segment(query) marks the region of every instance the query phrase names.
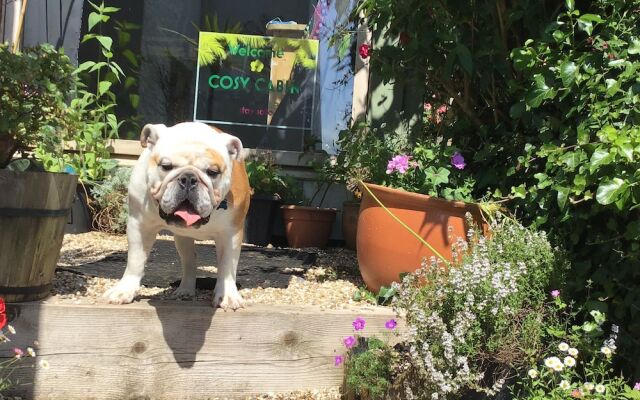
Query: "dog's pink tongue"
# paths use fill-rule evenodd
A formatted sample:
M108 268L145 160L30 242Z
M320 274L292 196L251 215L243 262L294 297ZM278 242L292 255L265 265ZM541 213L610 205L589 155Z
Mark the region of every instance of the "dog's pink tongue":
M178 216L184 220L187 226L190 226L197 222L202 217L198 214L189 209L182 209L174 212L174 215Z

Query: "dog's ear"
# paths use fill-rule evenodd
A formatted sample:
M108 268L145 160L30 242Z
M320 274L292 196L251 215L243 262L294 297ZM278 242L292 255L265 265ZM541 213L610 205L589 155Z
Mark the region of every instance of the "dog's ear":
M160 131L166 129L166 126L163 124L146 124L143 128L141 132L140 141L142 148L155 145L160 135Z
M240 139L234 136L227 134L225 134L227 141L227 147L230 156L232 160L236 160L241 161L244 159L243 151L243 147L242 143Z

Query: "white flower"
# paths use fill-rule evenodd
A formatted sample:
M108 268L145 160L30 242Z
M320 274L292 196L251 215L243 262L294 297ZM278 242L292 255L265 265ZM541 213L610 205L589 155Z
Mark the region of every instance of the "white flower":
M570 347L569 346L567 343L563 342L561 342L558 346L558 348L559 350L564 352L568 351Z
M593 383L589 382L585 382L584 385L585 390L587 390L589 392L593 391L595 386L594 385Z
M42 369L49 369L50 365L48 361L43 359L41 360L40 360L39 364Z
M568 367L572 367L576 365L576 361L573 357L569 356L568 356L564 358L564 365Z
M560 362L559 362L553 366L553 370L557 372L561 372L564 368L564 365Z
M613 324L611 328L612 332L617 334L618 332L619 334L619 327L617 325Z
M567 390L571 387L570 383L566 380L562 380L559 385L560 388L564 390Z
M595 387L595 391L598 393L604 393L606 389L606 387L605 386L601 384L597 384Z
M528 372L528 376L532 379L534 379L538 377L538 373L537 370L533 369L530 369Z
M15 329L12 325L8 325L7 327L8 331L12 334L16 334L16 330Z
M560 363L561 365L561 362L559 358L557 357L550 357L544 360L545 366L549 368L554 369L554 366Z
M36 354L33 348L29 347L26 348L27 352L30 357L36 357Z
M603 354L607 357L610 357L612 353L612 349L606 346L602 346L600 350L602 354Z
M575 347L574 349L573 347L568 349L568 354L573 357L578 357L576 356L580 353L579 352Z

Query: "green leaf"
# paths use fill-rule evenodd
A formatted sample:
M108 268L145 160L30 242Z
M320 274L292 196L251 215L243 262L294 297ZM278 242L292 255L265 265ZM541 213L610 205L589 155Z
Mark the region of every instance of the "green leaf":
M560 69L560 75L564 86L567 87L572 85L576 78L577 66L573 61L566 61L561 64Z
M100 96L104 94L104 93L108 91L112 84L112 82L106 81L100 81L98 85L98 93Z
M460 65L462 66L466 73L470 75L472 74L473 66L472 55L468 48L463 44L458 44L455 49L457 57L460 61Z
M103 13L111 13L116 12L120 10L120 8L113 7L107 6L108 7L104 7L102 10Z
M101 22L101 15L95 12L91 12L88 18L88 31L91 31L94 26L100 22Z
M632 144L628 143L623 143L620 147L621 154L626 157L629 161L633 161L633 155L634 149Z
M134 109L137 109L139 105L140 100L140 96L136 94L130 94L129 97L131 104Z
M524 184L520 185L521 186L511 188L511 192L514 198L519 198L524 199L526 198L526 194L527 192Z
M575 6L575 0L565 0L565 4L568 11L573 11Z
M557 203L559 207L561 210L565 208L569 194L570 194L570 189L566 187L560 186L554 187L557 191Z
M626 190L628 189L628 184L623 180L619 178L613 178L613 180L609 180L602 183L599 186L596 193L596 200L601 204L606 205L614 203L622 194Z
M74 74L77 74L86 70L92 67L96 64L94 61L86 61L81 64L74 70Z
M607 90L606 91L607 96L611 96L617 92L620 88L620 82L614 79L606 79L605 82Z
M634 55L636 54L640 54L640 39L636 38L632 39L631 43L628 49L628 54Z
M338 56L340 59L344 58L348 51L351 46L352 40L353 38L351 34L344 34L340 41L338 48Z
M105 36L96 36L95 39L99 41L102 46L104 50L109 51L111 50L111 47L113 42L112 38Z
M533 89L529 90L525 98L526 104L530 107L535 108L539 107L544 100L549 99L555 97L555 91L549 87L546 83L544 76L540 74L534 75L535 85Z
M612 157L608 150L601 148L597 148L594 152L591 157L590 164L590 171L592 172L596 170L599 166L608 164L612 161Z

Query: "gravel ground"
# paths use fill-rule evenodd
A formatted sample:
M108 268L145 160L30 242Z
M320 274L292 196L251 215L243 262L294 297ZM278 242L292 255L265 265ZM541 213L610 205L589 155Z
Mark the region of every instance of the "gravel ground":
M295 267L277 271L266 268L264 270L256 269L249 274L262 274L250 282L261 282L241 288L240 292L248 305L255 304L316 305L326 309L346 308L353 304L358 304L353 299L354 293L363 285L357 267L357 259L354 252L343 248L304 249L305 254L314 254L312 265L301 268ZM102 301L102 294L118 282L113 273L110 277L80 273L83 265L98 263L109 258L115 259L120 270L126 263L127 242L125 235L116 235L97 232L80 234L66 234L53 284L53 297L47 301L92 304ZM142 286L138 298L173 299L173 289L167 285L162 286ZM212 289L198 289L196 294L197 300L211 300ZM212 265L200 265L199 274L215 274L216 268ZM179 279L179 262L175 252L171 264L177 264L175 271L170 271L173 278ZM159 241L172 241L172 236L159 236ZM198 244L212 245L212 241L198 242ZM281 285L271 284L283 280L287 280ZM147 269L155 268L152 261ZM163 254L164 258L172 256Z

